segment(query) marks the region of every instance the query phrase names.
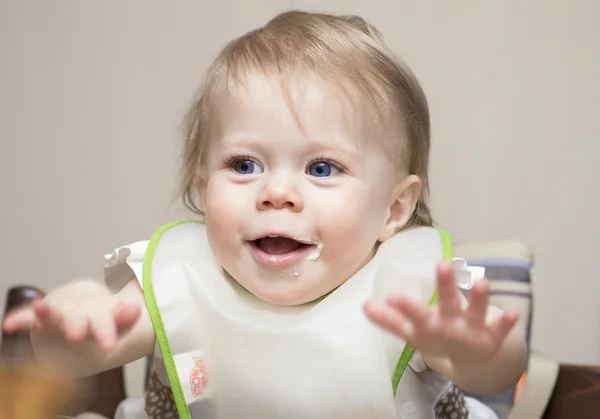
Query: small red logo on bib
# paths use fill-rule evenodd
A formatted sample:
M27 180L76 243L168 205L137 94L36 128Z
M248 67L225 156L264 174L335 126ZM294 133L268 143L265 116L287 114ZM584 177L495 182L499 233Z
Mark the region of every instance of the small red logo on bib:
M203 395L206 388L207 382L204 362L201 358L194 357L194 366L190 374L190 383L192 395L195 397L198 397Z

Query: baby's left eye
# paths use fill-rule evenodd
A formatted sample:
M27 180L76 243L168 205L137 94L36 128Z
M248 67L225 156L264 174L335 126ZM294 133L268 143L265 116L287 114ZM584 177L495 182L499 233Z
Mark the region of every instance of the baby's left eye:
M324 161L318 161L310 164L307 169L307 174L317 177L328 177L333 173L341 171L332 164L328 162Z

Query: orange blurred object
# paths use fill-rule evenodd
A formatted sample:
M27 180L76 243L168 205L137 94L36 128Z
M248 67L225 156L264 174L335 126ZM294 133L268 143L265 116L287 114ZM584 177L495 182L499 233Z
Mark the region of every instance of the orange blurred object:
M516 403L520 395L520 393L523 387L527 377L527 373L523 373L519 381L516 386L514 395L513 402Z
M23 362L23 363L8 365L0 365L0 419L53 419L71 402L72 386L58 374L42 368L37 365Z

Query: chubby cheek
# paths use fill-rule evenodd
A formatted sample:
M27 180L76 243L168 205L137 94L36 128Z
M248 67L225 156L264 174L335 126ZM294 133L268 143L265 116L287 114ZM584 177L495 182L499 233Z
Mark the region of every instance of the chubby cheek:
M335 199L341 204L329 206L327 210L323 209L319 218L319 232L324 244L323 256L333 261L337 269L348 271L356 271L367 261L380 234L384 222L385 212L384 208L379 201L378 197L373 197L372 193L354 194L350 197Z
M209 181L206 188L204 197L204 208L208 238L215 253L227 253L234 248L233 238L237 237L239 231L242 209L240 203L242 197L235 193L226 183Z

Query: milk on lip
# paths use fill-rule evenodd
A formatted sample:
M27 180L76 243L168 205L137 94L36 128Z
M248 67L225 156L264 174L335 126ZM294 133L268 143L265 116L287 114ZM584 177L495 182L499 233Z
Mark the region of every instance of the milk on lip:
M323 244L320 242L316 242L318 243L314 243L314 249L311 253L310 252L306 258L307 261L315 261L320 257L323 250Z
M323 244L319 241L317 241L309 239L300 239L295 237L293 239L301 243L308 244L312 245L314 248L312 252L308 254L305 260L310 261L315 261L321 256L323 249Z

